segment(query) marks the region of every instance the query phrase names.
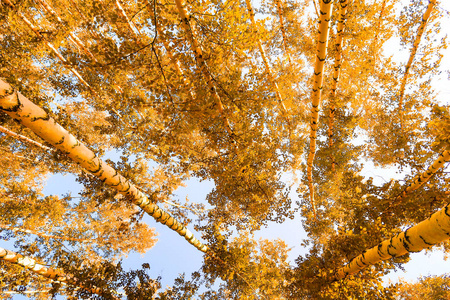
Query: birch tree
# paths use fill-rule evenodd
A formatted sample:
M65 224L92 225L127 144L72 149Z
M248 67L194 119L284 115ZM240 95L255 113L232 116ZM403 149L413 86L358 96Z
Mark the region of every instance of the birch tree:
M450 225L449 206L446 206L426 220L389 239L366 251L362 254L356 257L349 263L345 266L337 270L335 277L337 279L341 279L350 274L352 274L368 266L376 263L382 260L388 259L394 256L400 256L410 252L417 252L449 239L450 237L449 233Z
M2 80L1 109L8 114L21 120L23 124L33 130L44 139L68 155L69 157L105 182L108 185L120 192L131 197L134 203L143 209L157 220L166 225L177 232L193 245L203 252L207 252L207 246L202 244L190 231L175 219L152 202L131 183L124 178L113 169L100 160L96 155L60 126L43 110L32 103Z
M310 200L314 218L316 218L316 209L314 199L314 185L312 175L313 164L316 148L316 142L318 126L319 115L321 100L323 76L323 70L327 53L329 28L329 24L331 17L331 13L332 5L331 1L322 1L320 7L320 16L317 40L317 49L316 47L317 54L314 67L314 82L311 97L311 124L309 154L307 164L307 175L309 184Z
M336 107L335 101L336 97L336 91L341 67L342 49L346 12L347 10L348 1L340 1L338 11L338 23L336 31L337 35L335 46L335 51L333 80L331 88L330 97L329 111L328 128L328 132L329 146L332 147L333 145L333 128L334 118ZM331 154L332 166L332 172L335 172L335 165L334 156L335 155Z
M10 251L0 247L0 259L12 263L19 265L29 270L49 279L63 283L70 283L77 286L76 280L70 276L52 268L38 263L33 259L29 257ZM104 292L99 288L93 287L95 288L85 287L81 285L78 287L85 289L94 294L102 295Z

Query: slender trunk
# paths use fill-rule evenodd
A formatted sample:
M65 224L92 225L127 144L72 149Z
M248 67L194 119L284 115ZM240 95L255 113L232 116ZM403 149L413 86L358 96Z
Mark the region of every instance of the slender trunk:
M82 84L89 88L90 88L89 84L84 80L77 70L72 67L69 67L69 63L68 62L62 55L54 46L53 44L46 40L44 36L40 33L40 31L37 27L33 25L31 21L22 14L18 14L19 18L21 18L24 23L29 27L38 38L45 42L45 43L52 51L71 72L79 79ZM13 9L15 9L15 5L9 0L4 0L4 1L7 5Z
M275 0L276 3L278 16L279 16L280 28L282 34L284 51L286 56L287 56L289 64L292 65L291 57L288 50L288 46L287 40L286 29L284 24L283 11L281 0Z
M444 164L450 161L450 150L446 150L440 154L437 160L435 160L431 166L427 170L422 173L417 175L409 185L392 201L388 207L384 212L385 213L395 206L399 204L399 202L403 199L408 195L419 188L424 184L440 169L444 166Z
M40 32L38 28L32 24L30 20L28 20L25 16L21 15L19 16L38 37L43 40L46 44L52 51L60 60L79 80L92 94L98 97L102 98L84 79L77 70L72 67L68 67L69 65L68 61L64 58L60 52L49 42L45 38ZM110 105L112 100L108 98L104 98L105 102L106 102L109 109L119 116L119 121L132 130L136 129L124 120L122 116L115 108ZM14 9L14 4L9 0L4 0L10 7ZM146 141L143 137L138 134L135 135L143 141Z
M310 195L310 200L313 212L314 218L316 218L316 213L314 197L314 187L312 175L313 162L315 157L317 133L322 89L323 79L323 73L327 50L329 31L329 25L331 17L332 1L330 0L321 0L320 15L316 50L317 52L314 69L313 86L311 95L312 103L310 128L311 126L310 135L310 146L307 164L307 175L309 183Z
M187 228L174 218L151 201L129 181L122 176L114 169L102 161L90 150L58 124L41 108L35 105L5 82L0 79L0 109L32 130L39 136L54 146L106 184L115 189L120 193L130 198L133 202L158 221L168 226L182 236L199 250L205 252L207 251L208 247L200 242Z
M192 84L188 82L184 73L180 66L181 65L177 58L173 54L172 48L167 41L167 37L159 25L157 19L154 19L154 12L151 8L152 4L150 0L146 0L148 8L149 6L149 11L153 20L157 36L160 36L165 50L170 62L172 65L177 75L181 80L183 84L188 90L188 94L191 101L195 101L196 96L193 90Z
M378 55L381 49L378 46L378 38L382 21L383 15L385 11L386 7L386 1L388 0L383 0L380 12L378 19L376 28L375 35L371 48L373 59L373 71L375 72L376 63Z
M225 114L225 109L220 97L217 91L217 87L215 81L212 76L204 59L202 51L199 44L196 39L190 23L190 17L188 13L185 8L185 0L175 0L176 6L180 17L182 22L181 22L190 43L191 43L196 60L197 64L205 79L215 101L217 105L217 109L225 124L226 129L231 136L234 136L230 123L228 119Z
M81 284L72 276L63 273L62 271L54 269L38 263L33 258L26 256L20 254L0 247L0 260L6 261L15 264L19 265L37 274L55 281L62 282L60 283L68 284L82 288L90 292L95 294L102 295L103 291L99 288L91 288L85 287Z
M33 294L44 293L48 293L52 290L50 289L46 289L44 290L26 291L17 292L15 291L0 291L1 294L16 294L20 295L25 294Z
M12 153L11 150L3 147L0 147L0 149L4 151L8 155L13 156L13 157L26 160L34 164L36 163L36 161L27 157L26 157Z
M78 37L71 32L69 32L70 39L74 44L85 52L94 62L98 62L96 58L94 56L90 51ZM64 23L60 17L58 15L52 8L45 0L37 0L42 6L46 11L49 14L60 24L58 25L63 25Z
M315 0L312 0L315 11L318 18L320 18L320 15L318 10L317 5Z
M87 18L82 12L80 8L76 2L74 1L76 0L68 0L71 2L72 6L74 6L78 13L85 23L89 23L89 20Z
M162 37L162 42L171 63L177 75L178 76L189 91L188 94L192 101L195 101L196 97L193 91L192 86L186 79L185 75L181 68L180 67L180 62L176 59L172 53L172 50L168 43L164 34L161 30L159 26L157 26L156 25L158 34Z
M450 238L450 204L444 208L435 213L429 218L391 238L383 241L376 246L367 250L362 254L354 258L345 266L337 270L334 274L334 280L340 280L369 266L392 257L398 257L410 252L418 252L424 249L427 249Z
M7 129L6 127L0 126L0 132L2 132L10 136L22 141L33 145L39 147L44 150L49 151L53 151L55 150L51 148L46 146L27 137L16 133Z
M402 124L403 114L402 115L403 105L403 101L405 90L407 80L409 75L409 71L411 67L417 51L420 41L425 29L426 24L436 3L436 0L430 0L426 10L422 18L421 23L417 31L417 34L412 47L410 54L409 59L405 67L404 75L402 81L400 89L399 101L398 102L400 117L401 124Z
M4 225L6 224L0 224L0 229L2 229L9 230L14 232L18 232L36 235L43 238L48 239L55 239L68 241L81 242L94 242L95 244L95 241L87 239L82 239L66 237L51 235L39 232L27 229L20 228Z
M77 12L85 23L88 24L93 21L88 20L86 16L83 13L77 3L73 0L69 0L73 7L75 7L75 8ZM100 36L97 32L93 30L89 30L90 34L94 36L96 37L94 38L100 38Z
M260 53L267 73L269 78L270 83L271 83L275 91L276 97L279 104L280 105L282 114L286 120L287 122L287 111L285 106L277 83L273 75L267 56L260 40L258 39L257 38L257 42ZM255 18L254 17L255 14L251 5L251 0L246 0L247 9L249 13L254 33L257 34Z
M347 0L340 0L339 5L338 17L337 34L335 46L335 57L333 79L331 88L330 99L330 108L328 124L328 138L329 146L331 149L334 143L333 140L334 120L336 107L336 93L337 85L339 78L341 66L343 35L344 28L348 2ZM333 153L331 153L331 165L332 173L335 174L335 158Z
M131 21L128 17L119 0L116 0L115 3L121 15L125 20L127 24L133 33L134 37L134 38L138 40L140 35L141 35L140 31L136 27Z

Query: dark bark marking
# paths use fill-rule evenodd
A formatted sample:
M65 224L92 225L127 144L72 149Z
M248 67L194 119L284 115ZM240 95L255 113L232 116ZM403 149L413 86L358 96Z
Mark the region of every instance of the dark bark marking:
M15 112L19 111L22 106L23 108L23 106L19 99L18 93L12 88L10 90L6 90L6 94L0 96L0 100L12 95L15 93L16 97L17 104L16 104L9 108L5 108L1 106L0 107L2 110L10 112Z
M423 236L419 235L419 236L425 244L429 245L430 246L434 245L434 244L427 242Z
M102 161L100 160L96 157L98 160L98 165L97 169L92 170L91 173L93 173L95 175L96 175L95 173L98 173L102 168Z
M62 136L62 137L59 141L54 144L56 147L56 145L60 145L64 143L65 137L66 136Z
M34 122L39 120L48 121L50 120L50 117L48 113L46 112L45 111L45 115L44 117L38 116L40 117L35 117L31 118L31 120L29 121Z

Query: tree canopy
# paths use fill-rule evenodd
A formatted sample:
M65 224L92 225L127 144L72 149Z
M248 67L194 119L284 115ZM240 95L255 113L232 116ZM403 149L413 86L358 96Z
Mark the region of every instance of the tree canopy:
M447 164L450 160L450 108L435 82L450 70L445 64L449 13L439 1L346 0L176 1L73 0L0 0L0 240L0 265L0 298L9 299L17 293L43 300L60 294L67 298L134 299L415 299L415 294L435 300L448 294L448 288L432 288L448 284L448 276L423 277L416 283L382 284L381 277L409 260L409 254L436 246L448 253L450 234L449 180ZM130 270L122 266L122 259L132 252L145 253L157 243L154 223L142 220L145 214L168 227L203 254L202 266L196 273L178 276L173 287L161 288L160 278L150 278L146 261ZM259 229L291 219L300 219L307 235L300 242L307 253L290 262L287 241L254 238ZM42 191L50 175L74 173L83 190L78 194L50 195ZM205 199L178 200L175 192L193 179L214 185ZM404 178L399 181L386 176L382 182L366 174L369 166L396 171ZM120 153L120 160L110 160L111 150Z

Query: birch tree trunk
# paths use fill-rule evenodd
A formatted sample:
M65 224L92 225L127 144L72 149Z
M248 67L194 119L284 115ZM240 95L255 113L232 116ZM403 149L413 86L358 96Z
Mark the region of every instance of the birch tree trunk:
M74 33L70 32L69 33L69 37L72 42L78 47L84 51L94 62L98 62L97 60L91 52L84 44ZM63 26L64 22L63 21L48 3L44 0L37 0L42 6L48 14L49 14L58 22L60 26Z
M280 106L282 115L284 115L285 119L289 124L287 117L287 111L285 106L277 83L274 77L266 54L262 44L260 40L258 39L257 38L257 42L260 53L270 82L272 85L275 91L276 97ZM253 29L254 32L257 33L256 24L254 16L255 14L252 7L251 2L251 0L246 0L247 9L249 13Z
M54 149L48 147L42 144L27 137L16 133L2 126L0 126L0 132L2 132L12 137L27 143L31 144L40 148L47 151L54 151Z
M19 120L21 124L31 129L39 136L54 146L106 184L115 189L120 193L131 198L133 202L154 218L159 222L168 226L182 236L199 250L203 252L207 251L207 246L203 244L182 224L151 201L129 181L122 176L114 169L99 159L95 154L58 124L41 108L37 106L11 87L8 83L0 80L0 109L15 119Z
M429 218L391 238L383 241L376 246L365 251L360 255L354 258L345 266L337 270L334 275L335 280L343 279L347 276L355 273L369 266L390 258L401 256L409 252L417 252L442 242L450 238L450 203L446 207L435 213Z
M185 0L175 0L175 2L179 15L181 19L181 23L191 45L196 59L196 62L205 79L214 99L216 102L218 111L224 122L227 130L230 135L234 136L233 129L232 131L231 125L225 113L225 109L220 96L219 96L215 82L212 76L204 59L202 51L199 44L196 39L190 23L190 17L188 13L185 8Z
M314 185L312 175L313 162L315 157L317 133L322 90L323 86L323 73L327 50L329 31L329 25L331 17L332 4L331 0L322 0L320 7L320 15L317 41L315 66L314 67L313 86L311 96L312 108L311 106L310 139L310 146L307 164L307 175L309 183L310 195L310 200L313 212L314 218L316 218L316 211L314 197Z
M415 190L419 188L429 180L439 169L443 167L445 163L450 161L450 150L446 150L440 154L438 158L427 170L422 173L415 176L412 183L411 183L396 197L385 211L387 211L391 208L396 205L409 194Z
M418 29L417 34L412 47L408 61L405 67L404 75L402 81L400 89L399 104L399 108L400 116L402 116L403 102L406 84L411 66L418 48L420 41L425 29L426 24L436 3L436 0L430 0L426 10L422 18L420 25Z
M286 29L284 23L283 13L283 9L282 5L281 0L275 0L278 15L280 24L280 28L282 35L284 52L288 59L289 64L293 65L292 64L291 57L289 53L288 48L287 38Z
M19 265L37 274L52 280L60 282L64 284L69 284L78 287L95 294L102 295L103 293L102 289L96 287L92 288L86 287L81 284L73 277L69 275L63 273L63 272L36 262L36 260L30 257L21 255L21 254L0 247L0 260L6 261L15 264ZM118 298L113 297L114 300Z
M342 48L345 19L347 10L348 2L347 0L339 1L338 19L337 32L337 36L335 44L335 52L336 50L334 66L333 78L330 96L330 102L328 128L329 147L331 148L333 145L333 141L334 119L336 107L336 95L337 85L339 78L341 68ZM332 172L335 173L335 158L333 152L331 155Z

